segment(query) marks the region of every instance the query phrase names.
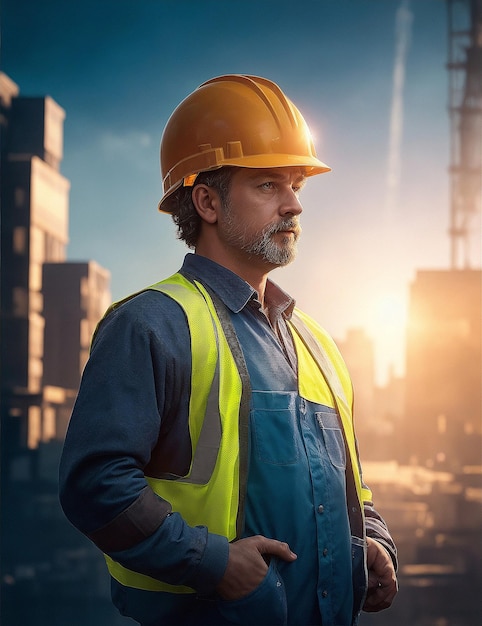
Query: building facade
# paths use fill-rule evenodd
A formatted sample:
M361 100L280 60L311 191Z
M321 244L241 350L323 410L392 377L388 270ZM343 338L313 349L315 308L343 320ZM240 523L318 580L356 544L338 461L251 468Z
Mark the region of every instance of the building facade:
M0 347L2 472L6 481L35 477L35 465L31 464L31 451L36 450L40 442L63 439L88 349L87 336L110 299L109 273L93 262L65 263L68 240L69 197L70 183L59 171L63 155L63 136L64 110L50 97L26 97L19 95L19 87L4 74L0 74L1 140L1 174ZM75 320L78 331L69 326Z
M93 615L111 610L100 556L87 540L71 528L60 508L58 497L58 465L65 434L95 325L110 302L110 273L92 261L66 262L70 184L60 171L63 152L63 134L64 110L49 97L22 97L15 82L0 72L0 151L1 155L0 276L0 510L0 623L43 624L61 623L81 625L93 621L81 611L88 604ZM51 614L61 615L58 621L50 619Z
M412 461L424 465L445 467L455 471L463 465L480 464L480 454L482 438L482 340L481 332L482 271L478 269L461 270L442 270L418 271L415 279L410 288L409 319L407 335L405 434L407 440L405 448L412 453Z
M43 382L44 388L76 389L89 354L91 339L96 326L110 303L110 273L93 261L81 262L43 263L43 310L45 322L44 334L45 350L43 364ZM64 439L67 422L58 422L57 427L58 437Z

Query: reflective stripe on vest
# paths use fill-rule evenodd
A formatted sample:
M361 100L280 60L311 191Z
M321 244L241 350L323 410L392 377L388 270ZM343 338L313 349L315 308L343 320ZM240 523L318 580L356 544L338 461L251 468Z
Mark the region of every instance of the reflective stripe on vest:
M242 385L241 376L226 337L225 322L221 322L217 300L199 282L192 283L179 273L149 288L161 291L179 303L186 315L191 337L192 373L191 388L197 392L191 394L189 409L189 425L193 454L189 472L186 477L170 480L146 477L147 481L156 494L170 502L174 511L179 512L188 524L208 526L209 531L227 537L230 541L236 538L239 506L246 493L240 493L240 459L246 458L247 440L244 431L241 437L241 449L239 420L242 402ZM311 318L296 309L290 324L298 360L298 388L301 397L322 404L320 396L320 373L324 376L333 394L341 420L354 474L354 480L361 511L363 513L363 500L371 500L371 494L361 483L350 408L352 395L351 380L334 343ZM127 569L105 555L110 575L125 586L152 591L167 591L173 593L194 593L192 588L171 585Z
M190 469L185 477L173 480L145 477L148 483L155 493L171 503L173 511L179 512L190 526L206 525L211 532L224 536L231 540L236 538L239 495L239 441L238 424L242 390L241 379L212 300L203 286L198 283L193 284L179 273L168 279L150 287L167 295L180 304L186 314L191 338L192 371L191 388L197 392L191 394L189 408L189 429L193 453ZM127 569L106 555L109 572L120 583L127 586L154 591L167 591L175 593L191 593L195 591L188 587L171 585Z
M303 364L303 374L299 376L299 392L302 397L313 402L322 403L319 393L320 386L316 382L317 373L321 372L333 395L337 412L341 420L342 429L350 457L352 467L359 469L351 407L352 389L351 379L341 356L332 340L315 321L298 309L294 309L289 325L295 330L292 334L298 356L299 363ZM363 502L372 500L372 492L362 483L360 471L353 471L354 479L361 512L363 509ZM300 358L301 354L307 350L313 359Z

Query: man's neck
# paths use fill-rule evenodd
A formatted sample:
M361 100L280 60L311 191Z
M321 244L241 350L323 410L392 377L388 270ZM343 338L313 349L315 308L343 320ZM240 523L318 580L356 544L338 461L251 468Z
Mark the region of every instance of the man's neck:
M230 256L226 257L222 255L217 255L208 250L206 250L202 247L197 247L195 253L207 258L230 270L244 280L257 292L259 301L264 308L264 301L267 277L270 270L258 264L254 261L252 262L243 260L239 260Z

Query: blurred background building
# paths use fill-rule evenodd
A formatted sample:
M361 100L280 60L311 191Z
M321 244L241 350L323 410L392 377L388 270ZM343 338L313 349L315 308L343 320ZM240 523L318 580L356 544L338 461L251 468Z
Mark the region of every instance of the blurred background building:
M2 595L1 624L85 624L88 619L84 607L90 603L96 607L95 614L101 616L104 602L109 611L107 581L101 580L97 552L66 523L58 503L58 462L71 411L95 326L110 302L110 274L93 261L67 263L69 182L60 172L63 150L63 109L50 97L22 97L16 84L6 74L0 73L1 188L0 343L0 388L1 514L0 518ZM70 617L73 596L77 601L74 618Z
M481 345L481 310L482 294L481 271L476 269L454 269L434 271L419 271L410 289L409 323L407 337L407 351L405 413L412 427L404 446L407 461L427 466L459 471L465 465L481 463L481 382L482 378Z

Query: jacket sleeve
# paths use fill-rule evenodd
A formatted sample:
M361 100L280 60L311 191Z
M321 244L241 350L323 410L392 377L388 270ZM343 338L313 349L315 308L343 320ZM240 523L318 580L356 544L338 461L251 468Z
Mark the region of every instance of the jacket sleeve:
M358 446L356 441L358 469L360 476L362 488L362 496L366 535L382 544L388 552L392 560L396 572L398 568L397 550L386 523L382 517L375 508L372 498L372 493L370 489L363 480L362 470L358 453Z
M188 431L188 411L191 367L189 330L181 308L166 296L157 292L144 292L110 313L101 325L95 337L90 357L85 369L67 433L60 465L60 501L67 518L104 552L127 568L176 585L186 585L204 593L212 591L222 577L227 563L229 547L227 539L211 533L204 527L189 527L178 513L172 512L170 504L155 494L146 481L144 474L161 437L169 435L179 452L179 463L190 466L190 445Z
M383 545L388 552L392 560L396 572L398 568L397 550L394 542L390 534L387 526L384 520L376 510L372 502L365 502L364 505L366 532L367 536L376 540Z
M396 572L398 568L397 550L396 546L391 536L387 525L385 521L375 508L372 498L372 493L370 489L365 483L363 479L362 469L360 461L357 440L355 440L356 445L358 465L362 486L362 493L366 535L382 544L388 552L392 560Z
M362 483L363 505L364 511L366 535L382 544L390 555L396 572L398 569L397 548L391 536L387 525L384 519L377 511L372 500L372 493L368 486L364 483L358 450L358 443L356 442L357 451L360 475Z

